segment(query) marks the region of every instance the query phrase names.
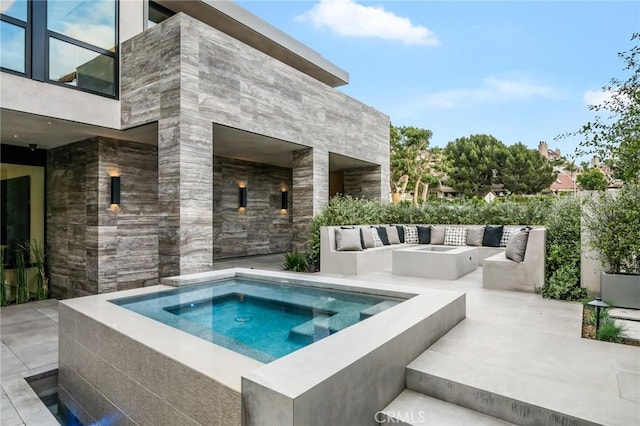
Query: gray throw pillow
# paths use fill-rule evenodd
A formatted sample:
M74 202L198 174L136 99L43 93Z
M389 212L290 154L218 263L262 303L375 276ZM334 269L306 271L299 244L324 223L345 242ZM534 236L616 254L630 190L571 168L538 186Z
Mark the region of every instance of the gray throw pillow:
M360 239L360 233L358 229L339 229L335 228L336 251L362 251L362 247Z
M445 237L445 233L446 229L445 226L436 226L432 225L431 228L431 237L430 244L441 245L445 244L444 243Z
M387 234L389 242L391 245L396 244L400 244L400 240L398 232L396 227L394 226L386 226Z
M375 241L372 230L371 228L360 228L361 235L363 240L365 244L365 248L372 248L376 247Z
M529 229L524 229L518 232L512 232L509 238L505 251L505 255L507 259L514 261L518 263L522 262L524 259L527 244L529 233Z
M472 226L468 227L466 244L470 246L482 246L483 239L485 230L485 226Z

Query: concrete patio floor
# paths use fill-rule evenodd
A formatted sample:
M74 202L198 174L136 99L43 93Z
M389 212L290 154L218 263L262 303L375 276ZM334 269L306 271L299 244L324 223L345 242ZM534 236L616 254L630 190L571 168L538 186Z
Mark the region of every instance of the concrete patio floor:
M640 425L640 348L590 340L580 338L582 304L547 300L536 294L486 290L481 285L482 271L478 270L455 281L444 281L395 276L387 272L342 278L466 292L467 318L413 362L411 367L429 375L508 395L516 399L531 400L556 410L601 424ZM25 377L57 367L57 300L0 308L2 404L1 425L46 424L51 420L41 420L31 398L24 398L25 389L15 386ZM233 267L279 270L283 255L268 255L216 262L214 269ZM437 424L448 424L442 420Z

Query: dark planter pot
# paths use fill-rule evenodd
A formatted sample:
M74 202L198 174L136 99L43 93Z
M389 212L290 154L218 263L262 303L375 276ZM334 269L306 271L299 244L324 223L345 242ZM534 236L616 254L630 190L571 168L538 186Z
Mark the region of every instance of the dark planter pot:
M617 307L636 309L640 309L640 275L616 274L601 272L601 296L603 300Z

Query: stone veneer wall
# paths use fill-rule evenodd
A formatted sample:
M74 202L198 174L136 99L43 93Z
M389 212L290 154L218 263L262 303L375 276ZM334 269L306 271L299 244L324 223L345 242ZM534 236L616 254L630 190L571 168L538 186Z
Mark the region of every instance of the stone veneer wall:
M214 157L213 224L213 241L214 259L261 254L277 253L291 250L292 227L290 217L290 209L286 212L281 212L281 185L291 188L291 169L219 157ZM247 184L248 200L246 212L239 212L239 185L241 181Z
M379 179L376 186L380 199L388 198L389 166L389 118L376 110L183 13L178 14L121 44L121 103L123 128L158 121L160 275L165 276L210 270L213 259L213 219L207 213L213 209L213 123L296 143L311 150L300 171L294 160L291 194L292 204L293 237L296 245L305 246L309 219L328 202L328 152L360 159L380 165Z
M132 288L158 282L157 148L153 146L104 138L93 138L87 140L49 150L47 162L47 239L50 269L50 289L53 297L65 298ZM118 210L110 209L110 174L121 174L121 204Z
M377 183L380 178L381 171L379 166L375 166L373 167L348 169L344 170L343 180L344 190L344 195L348 195L356 197L362 197L371 199L380 198L380 195L377 187Z

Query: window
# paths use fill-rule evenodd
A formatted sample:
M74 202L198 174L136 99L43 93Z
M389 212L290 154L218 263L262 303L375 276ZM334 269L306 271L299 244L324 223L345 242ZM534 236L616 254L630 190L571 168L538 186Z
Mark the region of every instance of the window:
M56 34L61 34L71 38L102 49L113 51L116 40L116 9L114 0L96 0L88 1L66 0L47 0L47 29Z
M148 1L148 19L147 28L151 28L156 25L162 22L175 14L176 13L152 1Z
M29 26L29 10L27 0L16 0L12 1L4 0L0 0L0 67L4 70L16 73L24 74L28 74L27 52L29 43L27 37Z
M64 85L107 96L116 97L118 80L118 41L117 32L118 0L39 0L35 1L15 0L0 0L1 23L0 64L2 70L25 75L33 79Z
M28 13L28 5L27 0L0 0L0 12L4 15L26 22Z
M2 54L0 57L0 67L23 74L26 73L26 28L8 22L4 20L0 22L0 47Z
M50 54L49 69L49 79L58 83L62 83L100 93L113 95L115 90L114 73L114 58L54 38L50 38L49 50Z

